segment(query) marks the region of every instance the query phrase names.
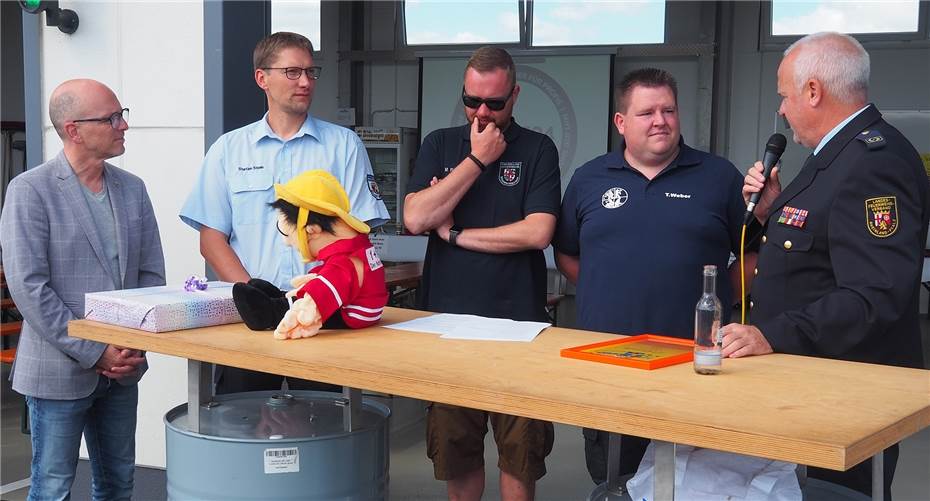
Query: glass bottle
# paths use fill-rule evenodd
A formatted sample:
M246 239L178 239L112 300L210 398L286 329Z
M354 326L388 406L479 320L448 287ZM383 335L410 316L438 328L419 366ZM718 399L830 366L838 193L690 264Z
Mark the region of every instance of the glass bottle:
M693 366L696 373L709 375L718 374L721 370L721 347L720 326L722 309L720 300L715 296L717 271L715 265L705 265L703 271L703 294L697 304L695 311L694 358Z

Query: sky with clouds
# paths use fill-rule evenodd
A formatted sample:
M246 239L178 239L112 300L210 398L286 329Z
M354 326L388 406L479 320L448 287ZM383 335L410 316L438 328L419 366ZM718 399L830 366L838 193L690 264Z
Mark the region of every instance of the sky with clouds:
M778 35L806 34L820 31L838 31L848 33L869 33L917 31L919 1L915 0L896 0L846 1L832 0L810 1L791 1L777 0L773 3L772 18L772 34Z
M664 41L665 0L535 0L534 5L533 44L537 46L660 43ZM407 42L414 45L452 43L515 43L519 41L519 13L517 0L482 0L469 2L458 0L407 0L405 4L407 25ZM776 35L793 35L828 30L852 33L873 33L917 30L919 0L774 0L772 10L772 33ZM319 0L273 0L272 5L272 31L294 31L308 36L318 50L321 46Z
M534 4L534 45L584 45L642 43L661 43L664 39L664 0L566 1L536 0ZM407 41L411 44L519 42L519 15L517 1L511 0L466 2L450 0L406 0L405 15L407 22Z
M503 43L519 41L519 19L516 1L478 1L474 2L422 0L408 0L405 4L405 16L407 27L407 40L409 44L472 43Z
M286 31L298 33L308 37L313 44L315 51L321 50L322 44L320 33L320 0L273 0L271 6L271 32Z

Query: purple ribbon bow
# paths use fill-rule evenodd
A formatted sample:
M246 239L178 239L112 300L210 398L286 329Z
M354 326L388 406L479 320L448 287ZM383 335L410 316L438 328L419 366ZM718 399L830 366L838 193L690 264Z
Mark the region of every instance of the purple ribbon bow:
M184 288L186 292L202 291L208 289L207 279L192 275L185 282Z

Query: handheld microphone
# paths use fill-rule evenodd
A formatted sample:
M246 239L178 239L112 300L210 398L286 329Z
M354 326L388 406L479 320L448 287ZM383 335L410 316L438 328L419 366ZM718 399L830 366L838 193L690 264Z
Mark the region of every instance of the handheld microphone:
M764 182L767 180L774 165L778 162L786 147L787 141L786 137L779 133L775 133L769 138L765 148L763 159L763 176ZM744 218L744 224L748 224L753 216L753 211L759 200L761 195L761 191L752 194L747 205L746 212Z

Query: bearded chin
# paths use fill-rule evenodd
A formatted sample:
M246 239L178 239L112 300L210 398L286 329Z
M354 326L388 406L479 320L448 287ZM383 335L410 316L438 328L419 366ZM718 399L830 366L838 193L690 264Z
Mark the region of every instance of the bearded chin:
M288 103L288 111L294 114L304 114L308 112L311 103L306 103L292 102Z

